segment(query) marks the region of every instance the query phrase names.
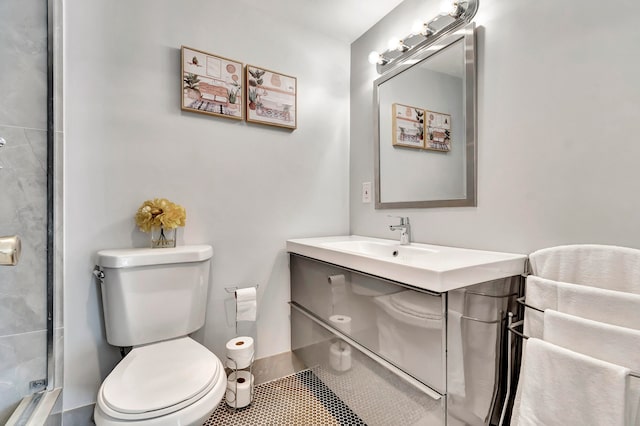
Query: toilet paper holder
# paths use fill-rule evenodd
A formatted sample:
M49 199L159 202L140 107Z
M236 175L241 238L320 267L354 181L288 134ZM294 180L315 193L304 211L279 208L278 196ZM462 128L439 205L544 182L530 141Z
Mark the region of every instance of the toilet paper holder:
M229 348L227 346L227 359L226 366L229 371L227 387L225 395L226 405L228 411L235 413L238 409L247 407L253 402L255 389L255 379L252 373L255 356L255 352L252 346L253 342L251 340L251 357L247 360L239 360L234 358L229 352ZM229 341L227 345L231 344L236 340L242 339L241 343L245 343L247 338L239 337Z
M238 290L242 288L237 286L233 286L231 287L225 287L225 291L228 293L232 294L236 292ZM237 336L238 333L238 321L236 317L235 326L235 330ZM259 286L259 284L255 284L257 285L253 286L256 290L256 293ZM244 288L251 288L251 286L247 287L241 287Z
M234 286L232 287L225 287L225 291L228 293L234 293L239 289L242 287ZM259 289L259 283L252 287L255 287L257 291L258 287Z

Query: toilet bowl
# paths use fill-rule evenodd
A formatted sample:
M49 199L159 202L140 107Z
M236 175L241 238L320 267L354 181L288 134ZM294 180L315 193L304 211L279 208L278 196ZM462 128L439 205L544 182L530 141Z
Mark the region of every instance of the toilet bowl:
M98 253L97 275L101 283L107 340L114 346L133 346L132 350L127 354L106 378L99 389L93 418L97 426L127 425L132 426L169 426L202 425L222 400L227 386L227 379L222 362L205 347L187 336L204 325L210 260L213 249L209 246L184 246L178 248L153 250L145 249L104 250Z
M222 363L215 355L189 337L157 343L135 348L118 364L105 380L100 388L94 416L97 425L146 425L150 426L189 425L202 425L220 401L226 389L226 377Z

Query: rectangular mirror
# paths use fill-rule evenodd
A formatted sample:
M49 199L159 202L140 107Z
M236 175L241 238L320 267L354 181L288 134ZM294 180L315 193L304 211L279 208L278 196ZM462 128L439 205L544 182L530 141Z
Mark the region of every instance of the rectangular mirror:
M374 82L375 132L375 205L376 209L393 208L413 208L471 206L476 206L476 115L475 82L476 78L474 24L470 23L457 31L443 35Z

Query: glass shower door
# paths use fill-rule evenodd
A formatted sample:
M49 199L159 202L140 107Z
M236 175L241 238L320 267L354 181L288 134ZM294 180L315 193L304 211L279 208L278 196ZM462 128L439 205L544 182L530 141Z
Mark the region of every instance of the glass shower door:
M0 148L0 236L20 235L22 242L22 254L17 266L0 266L0 424L4 424L23 396L42 390L47 373L47 132L48 125L47 102L48 73L47 68L47 0L1 0L0 5L0 108L0 137L4 142Z

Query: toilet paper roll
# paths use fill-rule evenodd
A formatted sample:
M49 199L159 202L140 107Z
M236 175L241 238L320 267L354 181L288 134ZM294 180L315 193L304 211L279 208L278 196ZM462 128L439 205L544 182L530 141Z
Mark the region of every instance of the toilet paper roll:
M257 307L256 287L249 287L247 288L238 289L235 291L236 303L236 321L256 321Z
M237 408L247 407L252 401L252 387L254 379L253 375L247 371L239 371L230 374L228 378L226 394L225 396L226 402L230 407Z
M329 357L330 365L335 371L343 372L351 369L352 362L351 355L351 348L348 344L341 340L334 343L330 346L330 353Z
M254 343L253 338L246 336L241 336L230 340L226 343L227 367L234 369L240 369L248 367L252 362L254 355Z
M351 334L351 321L352 323L351 317L344 315L333 315L329 317L329 319L332 325L338 330L346 334Z

